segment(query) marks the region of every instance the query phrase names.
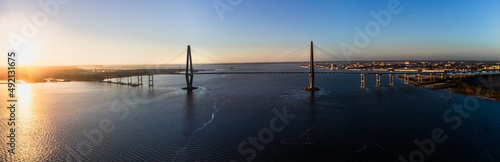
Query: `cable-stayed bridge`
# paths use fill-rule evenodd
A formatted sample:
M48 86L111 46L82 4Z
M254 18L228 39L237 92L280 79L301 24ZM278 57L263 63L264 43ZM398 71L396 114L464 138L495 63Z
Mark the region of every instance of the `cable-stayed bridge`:
M274 61L275 63L255 63L263 66L251 66L246 67L245 64L239 64L235 68L229 64L213 64L221 62L199 51L191 49L190 45L185 50L173 57L168 63L185 59L185 69L180 73L172 73L150 72L146 74L138 75L134 75L137 79L137 83L133 83L132 78L130 74L123 74L122 76L127 77L127 83L121 81L120 74L115 75L111 78L105 77L105 82L125 85L136 86L143 85L142 76L148 75L148 86L154 86L154 75L163 74L170 74L185 75L187 85L184 89L190 91L198 88L193 86L194 75L227 74L308 74L310 85L304 89L308 91L316 91L320 89L314 86L314 78L315 74L355 74L361 76L361 88L366 88L366 75L376 75L376 86L380 88L382 75L389 75L389 85L394 87L394 76L401 75L406 86L411 82L417 84L425 82L435 82L438 80L455 79L464 78L473 75L479 75L479 73L472 74L462 73L436 73L426 72L404 71L372 71L350 70L332 70L325 68L325 62L338 61L340 58L315 45L311 41L310 45L307 45ZM229 68L217 69L210 69L210 67L218 66L230 66ZM199 60L200 64L194 65L193 59ZM415 75L415 79L411 80L409 75ZM192 56L195 52L196 57ZM209 69L203 69L207 67Z

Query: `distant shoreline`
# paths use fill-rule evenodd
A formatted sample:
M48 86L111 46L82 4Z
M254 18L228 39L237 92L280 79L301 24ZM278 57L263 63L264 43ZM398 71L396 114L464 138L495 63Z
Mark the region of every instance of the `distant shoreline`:
M482 74L484 75L470 76L464 78L443 80L439 80L435 82L428 82L420 83L416 81L416 78L410 76L410 82L414 85L418 87L433 90L444 90L452 93L461 94L483 98L500 101L500 74ZM403 79L400 75L398 78Z
M184 69L84 69L77 67L60 67L28 68L24 67L17 71L16 80L22 80L28 83L60 82L83 81L102 81L105 79L123 77L127 77L145 75L174 74L180 74L184 72ZM0 80L7 80L7 75L0 75ZM198 72L203 70L195 70Z

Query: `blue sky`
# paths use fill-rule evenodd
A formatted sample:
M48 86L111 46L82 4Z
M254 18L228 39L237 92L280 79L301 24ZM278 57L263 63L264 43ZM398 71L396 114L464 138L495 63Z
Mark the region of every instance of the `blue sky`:
M356 34L353 28L358 27L364 30L366 24L374 20L369 11L387 10L387 4L392 0L376 0L370 1L352 0L244 0L223 14L224 20L220 19L213 4L216 0L151 0L147 1L131 0L72 0L65 4L60 4L60 9L54 17L49 16L47 24L40 27L35 36L18 47L26 64L42 65L95 64L151 64L166 63L185 49L188 44L222 62L255 62L275 60L306 45L311 41L332 54L348 60L413 60L417 59L476 60L500 60L500 1L490 0L475 1L471 0L403 0L399 2L403 9L401 13L391 16L391 22L385 27L381 27L380 31L365 48L359 48L359 52L348 55L343 54L340 46L342 42L353 45ZM0 4L0 34L3 36L0 43L0 49L6 51L13 48L9 37L12 33L22 36L23 18L32 21L34 13L45 12L36 0L19 1L11 0L2 0ZM218 0L223 4L231 5L228 0Z

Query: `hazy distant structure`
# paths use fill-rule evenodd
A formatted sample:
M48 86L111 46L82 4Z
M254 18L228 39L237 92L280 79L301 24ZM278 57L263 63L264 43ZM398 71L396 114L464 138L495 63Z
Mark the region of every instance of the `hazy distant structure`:
M315 66L314 61L314 54L313 47L314 49L313 41L311 41L310 54L310 59L309 70L310 70L309 74L309 78L310 86L305 88L304 89L304 90L309 91L317 91L321 89L314 87L314 70Z
M188 44L187 51L186 69L185 75L186 79L187 87L182 88L182 89L190 91L196 89L198 89L198 87L193 87L193 78L194 76L192 59L191 54L191 49L189 45Z

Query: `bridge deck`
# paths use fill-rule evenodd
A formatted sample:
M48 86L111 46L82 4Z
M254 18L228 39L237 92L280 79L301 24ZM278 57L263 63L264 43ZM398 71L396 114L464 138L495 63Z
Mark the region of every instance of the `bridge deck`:
M370 71L355 71L351 72L345 71L330 71L328 72L315 72L315 74L428 74L430 73L416 72L390 72ZM255 72L197 72L193 74L309 74L309 72L278 72L266 71L258 72L253 71Z
M409 74L414 74L412 75L419 74L428 75L432 73L426 72L399 72L377 71L318 71L320 72L315 72L315 74L358 74L356 75L364 74L369 75L380 74L384 75L385 74L394 74L398 75ZM195 72L192 74L197 75L204 75L225 74L309 74L309 72L290 72L268 71L235 71L209 72L203 71L205 72ZM134 74L105 74L101 76L108 77L124 77L146 75L185 75L185 73L156 73L152 72L154 73ZM431 74L433 74L439 75L441 73L449 75L451 73L449 72L436 72ZM464 71L463 75L468 75ZM490 74L488 73L478 73L481 74ZM454 72L452 73L456 74L460 73ZM494 74L499 74L495 72ZM474 73L471 74L475 74L475 71Z

